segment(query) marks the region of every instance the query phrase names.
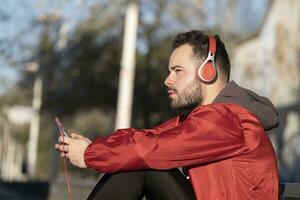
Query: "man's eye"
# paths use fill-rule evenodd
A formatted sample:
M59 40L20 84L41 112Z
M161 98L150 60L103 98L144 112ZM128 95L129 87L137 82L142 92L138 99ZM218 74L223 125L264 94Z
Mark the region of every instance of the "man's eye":
M179 72L183 70L180 69L175 69L175 72Z

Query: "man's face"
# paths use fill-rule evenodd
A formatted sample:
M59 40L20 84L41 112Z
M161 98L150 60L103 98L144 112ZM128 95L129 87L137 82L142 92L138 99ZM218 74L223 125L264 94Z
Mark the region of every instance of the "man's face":
M170 58L169 65L169 74L164 83L167 86L169 97L171 101L171 107L178 111L187 110L193 109L193 108L201 103L202 99L201 89L201 85L200 81L196 77L196 64L195 59L193 56L192 46L185 44L175 49L172 54Z

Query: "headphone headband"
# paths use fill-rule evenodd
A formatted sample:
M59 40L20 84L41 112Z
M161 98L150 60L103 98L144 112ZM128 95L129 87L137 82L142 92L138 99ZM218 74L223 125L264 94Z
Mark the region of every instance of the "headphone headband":
M216 52L216 41L214 36L209 36L209 53L215 54Z

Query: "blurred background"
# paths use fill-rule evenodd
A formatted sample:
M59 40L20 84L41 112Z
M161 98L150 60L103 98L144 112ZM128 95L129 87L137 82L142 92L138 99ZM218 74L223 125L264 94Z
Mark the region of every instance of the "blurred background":
M300 0L184 0L141 0L137 1L121 0L2 0L0 6L0 179L0 199L67 199L68 194L65 182L62 159L53 147L59 134L58 130L53 120L57 115L61 118L67 132L79 132L92 139L109 134L119 127L149 128L173 116L163 81L167 74L168 61L171 51L171 43L176 33L198 28L214 34L218 34L225 43L231 59L232 69L231 78L239 84L271 99L278 109L280 118L280 126L269 134L277 153L281 182L300 182ZM67 165L74 199L85 199L99 178L100 173L87 169L83 170Z

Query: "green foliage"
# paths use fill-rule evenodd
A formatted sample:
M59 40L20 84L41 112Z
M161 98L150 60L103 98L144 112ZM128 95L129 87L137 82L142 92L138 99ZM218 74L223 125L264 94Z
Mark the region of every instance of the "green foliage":
M95 34L84 34L78 42L72 44L63 54L60 63L53 71L52 78L47 75L45 89L44 108L48 111L57 113L60 115L70 115L83 108L99 107L110 110L114 108L116 103L117 83L120 53L119 51L120 47L114 38L107 39L104 43L97 44Z

